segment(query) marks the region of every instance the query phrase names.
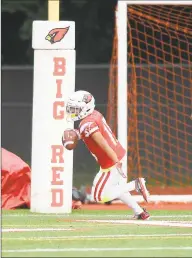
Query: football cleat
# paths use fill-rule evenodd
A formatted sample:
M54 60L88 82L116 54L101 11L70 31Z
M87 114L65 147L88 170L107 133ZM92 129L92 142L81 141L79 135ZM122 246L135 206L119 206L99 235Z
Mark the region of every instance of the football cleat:
M150 215L146 210L147 209L143 209L143 212L134 216L134 219L139 220L145 220L149 219Z
M146 202L149 202L150 195L146 187L145 183L145 179L143 178L139 178L135 180L135 185L137 193L138 191L141 195L142 194L143 197Z

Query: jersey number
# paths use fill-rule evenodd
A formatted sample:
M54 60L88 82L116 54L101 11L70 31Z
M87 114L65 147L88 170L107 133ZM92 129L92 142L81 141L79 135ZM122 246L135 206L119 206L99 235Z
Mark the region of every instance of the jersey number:
M108 135L111 140L115 146L117 145L118 141L114 136L112 132L105 119L104 117L102 120L102 121L104 125L104 129L105 131Z

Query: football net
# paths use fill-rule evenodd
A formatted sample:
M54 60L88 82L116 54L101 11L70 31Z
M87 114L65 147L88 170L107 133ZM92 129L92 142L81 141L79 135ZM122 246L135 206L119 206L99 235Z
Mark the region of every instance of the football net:
M114 33L113 51L112 55L110 71L110 86L109 84L107 119L114 132L118 135L120 142L125 143L128 151L127 163L129 180L136 177L141 176L146 177L148 184L156 186L165 186L165 189L176 187L180 190L180 194L191 194L192 176L192 122L191 118L192 108L192 15L191 17L192 5L187 5L183 0L182 5L175 5L174 2L168 1L169 5L162 4L158 5L154 2L136 4L132 1L119 1L116 11L116 21Z

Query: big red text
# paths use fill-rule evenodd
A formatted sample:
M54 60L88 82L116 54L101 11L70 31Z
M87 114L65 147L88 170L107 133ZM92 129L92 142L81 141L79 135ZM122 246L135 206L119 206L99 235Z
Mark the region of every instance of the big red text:
M51 160L52 168L51 166L52 176L51 183L52 187L51 192L51 207L62 207L64 203L64 182L62 179L64 171L64 147L61 145L52 145L51 148ZM63 100L62 101L63 95L63 81L62 77L65 76L66 70L66 61L64 57L54 57L53 60L53 76L56 77L55 84L55 100L52 105L53 105L52 114L54 120L63 120L65 115L64 108L65 108L65 104Z

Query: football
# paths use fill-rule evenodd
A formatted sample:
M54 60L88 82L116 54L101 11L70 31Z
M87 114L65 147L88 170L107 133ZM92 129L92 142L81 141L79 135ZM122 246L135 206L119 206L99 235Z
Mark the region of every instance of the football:
M63 134L62 137L62 143L64 147L68 150L72 150L75 149L76 146L78 142L79 138L79 136L77 130L73 129L66 129Z

